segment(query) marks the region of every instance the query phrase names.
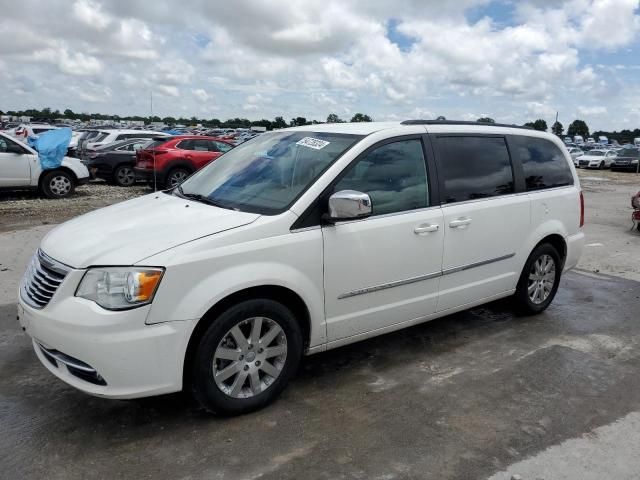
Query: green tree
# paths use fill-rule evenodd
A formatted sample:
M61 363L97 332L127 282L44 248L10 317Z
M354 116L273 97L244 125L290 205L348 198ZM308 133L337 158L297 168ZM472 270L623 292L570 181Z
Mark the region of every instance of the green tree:
M330 113L327 118L326 123L342 123L345 122L341 119L340 119L338 115L334 113Z
M582 120L576 118L569 126L567 130L567 134L572 137L576 135L579 135L585 138L589 136L589 129L586 123Z
M495 123L495 120L489 117L482 117L476 120L478 121L475 122L482 123Z
M74 119L76 118L76 114L70 109L65 109L63 113L64 117L70 119Z
M251 126L259 126L266 127L269 131L271 128L272 122L266 119L262 119L260 120L251 122Z
M541 119L538 119L533 122L528 122L524 124L524 126L532 128L536 130L542 131L546 131L547 129L547 124L545 120Z
M551 129L552 133L558 136L560 136L563 134L564 128L562 124L558 121L557 121L552 125Z
M294 127L297 126L302 126L307 124L307 121L305 117L296 117L291 119L290 126Z
M162 118L162 122L167 125L174 125L177 123L175 118L170 116L169 116Z
M351 119L351 122L372 122L373 120L371 117L365 114L360 113L356 113Z
M286 122L282 116L277 116L272 123L272 128L277 129L285 128L287 127L287 123Z

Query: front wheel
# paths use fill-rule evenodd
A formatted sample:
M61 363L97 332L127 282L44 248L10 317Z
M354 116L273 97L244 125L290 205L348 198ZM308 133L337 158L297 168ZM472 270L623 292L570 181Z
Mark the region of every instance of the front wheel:
M605 168L605 162L603 161L602 160L599 166L600 171L601 170Z
M543 243L535 248L527 260L517 286L514 298L516 309L523 314L537 314L545 310L551 303L557 291L561 275L562 266L560 256L555 248L551 244Z
M274 400L285 387L297 369L302 355L302 336L299 324L291 311L280 303L266 299L256 299L242 302L230 308L214 320L199 342L191 365L190 380L192 394L202 407L214 413L235 415L245 413L265 406Z
M41 184L41 190L45 197L54 199L57 198L63 198L72 194L75 188L75 180L70 173L62 170L47 172L42 179Z

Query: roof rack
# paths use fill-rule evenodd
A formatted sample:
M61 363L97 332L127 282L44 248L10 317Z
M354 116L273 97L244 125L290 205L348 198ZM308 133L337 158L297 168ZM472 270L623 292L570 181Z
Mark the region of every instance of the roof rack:
M523 129L532 130L532 127L506 124L484 122L468 121L439 120L418 120L406 120L401 122L402 125L477 125L495 127L503 127Z

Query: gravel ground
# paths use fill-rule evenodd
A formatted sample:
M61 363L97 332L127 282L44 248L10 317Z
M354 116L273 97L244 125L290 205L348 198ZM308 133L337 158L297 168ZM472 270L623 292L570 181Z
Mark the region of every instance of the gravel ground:
M57 224L87 212L119 202L133 198L151 192L146 185L141 185L125 188L110 185L104 182L97 181L78 187L74 195L65 199L44 199L37 193L32 191L10 192L0 192L0 232L27 228L38 225Z

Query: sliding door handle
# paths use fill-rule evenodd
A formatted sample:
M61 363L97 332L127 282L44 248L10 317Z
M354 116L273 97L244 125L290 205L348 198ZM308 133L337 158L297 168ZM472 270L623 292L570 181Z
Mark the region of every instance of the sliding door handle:
M470 224L472 220L469 218L459 218L455 220L454 220L449 223L449 227L452 228L464 228Z
M414 233L417 234L424 234L432 232L436 232L439 228L439 225L435 224L422 224L416 227L415 226Z

